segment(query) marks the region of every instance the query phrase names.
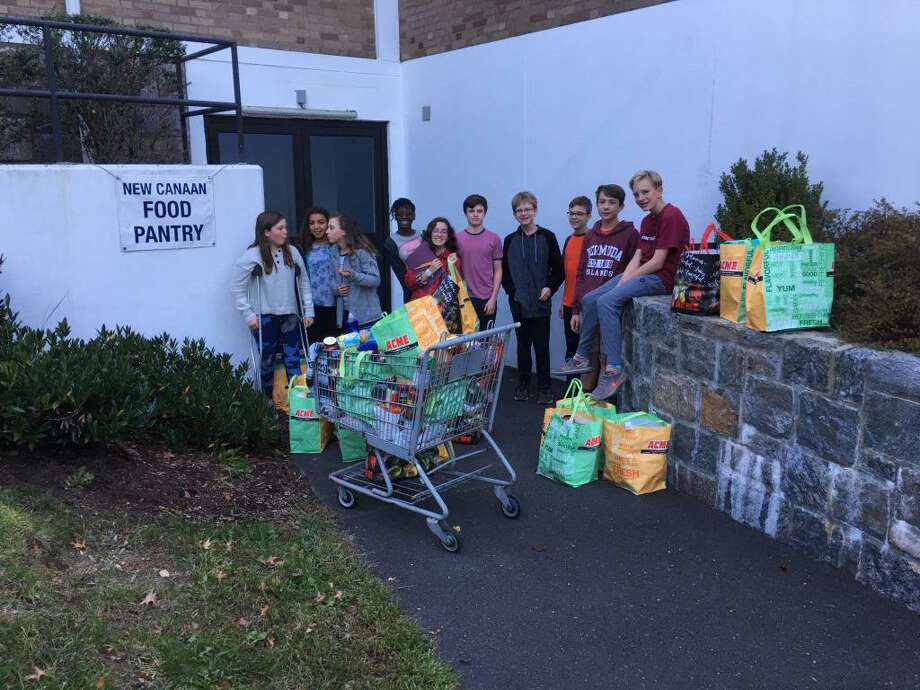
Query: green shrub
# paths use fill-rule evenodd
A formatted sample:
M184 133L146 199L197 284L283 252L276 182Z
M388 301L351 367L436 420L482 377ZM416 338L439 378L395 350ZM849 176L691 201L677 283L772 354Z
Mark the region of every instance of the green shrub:
M788 152L780 153L775 149L765 151L755 160L753 170L745 159L740 159L730 167L730 173L723 173L720 178L719 188L723 195L723 202L719 205L715 215L720 227L736 239L754 237L750 227L752 221L759 212L768 207L782 208L790 204L801 204L805 207L808 225L816 240L823 237L823 229L833 217L833 212L827 210L827 202L821 200L823 183L810 184L807 172L807 155L801 152L796 153L797 164L793 166L788 163Z
M829 228L829 236L836 244L836 289L832 323L847 340L920 353L920 285L916 280L920 263L920 210L898 209L883 199L868 210L841 215Z
M173 447L268 449L278 440L280 431L276 414L266 398L247 382L247 365L233 367L229 355L216 353L201 340L186 340L180 345L166 334L149 339L127 328L101 329L95 338L86 341L71 337L66 320L50 331L23 327L6 296L0 303L0 447L33 447L43 443L69 447L111 444L143 435L164 440Z

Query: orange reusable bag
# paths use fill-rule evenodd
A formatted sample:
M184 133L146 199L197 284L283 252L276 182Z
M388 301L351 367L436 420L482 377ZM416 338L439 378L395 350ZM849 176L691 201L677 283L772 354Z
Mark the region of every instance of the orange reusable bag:
M652 415L645 413L627 413L604 421L603 441L605 458L604 478L636 495L658 491L666 489L667 457L671 432L671 425Z

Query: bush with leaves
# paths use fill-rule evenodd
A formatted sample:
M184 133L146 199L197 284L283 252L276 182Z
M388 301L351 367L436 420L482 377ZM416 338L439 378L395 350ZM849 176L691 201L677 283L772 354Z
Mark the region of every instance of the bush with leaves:
M185 53L183 43L175 40L50 29L49 33L56 69L56 83L59 90L170 98L181 97L183 90L175 65ZM178 107L64 99L60 104L65 156L68 161L104 163L171 163L183 161L181 118ZM0 99L0 151L7 159L45 160L50 158L50 126L49 103L46 99ZM0 41L8 42L0 50L0 85L13 88L46 89L45 63L41 27L0 25ZM48 19L106 26L117 26L114 21L103 16L82 15L50 15Z
M827 202L822 200L823 184L819 182L812 184L809 180L807 172L808 156L800 151L796 155L796 165L790 165L787 152L780 153L775 149L765 151L756 159L752 169L744 158L731 165L730 172L721 175L719 186L724 201L719 205L715 215L721 228L737 240L752 237L751 222L760 211L768 207L782 208L790 204L801 204L805 207L808 225L816 240L823 238L823 229L833 218L833 212L827 209Z
M920 285L916 280L920 263L920 210L898 209L883 199L867 210L840 215L828 230L829 238L836 243L836 290L832 323L847 340L920 353Z
M127 328L103 329L91 340L72 339L66 320L50 331L23 327L6 296L0 303L0 447L33 447L42 444L70 447L113 444L143 436L162 439L173 447L236 448L251 451L265 451L277 443L281 434L276 413L263 394L253 389L247 379L247 365L233 366L228 354L218 354L201 340L187 339L180 344L166 334L149 339Z

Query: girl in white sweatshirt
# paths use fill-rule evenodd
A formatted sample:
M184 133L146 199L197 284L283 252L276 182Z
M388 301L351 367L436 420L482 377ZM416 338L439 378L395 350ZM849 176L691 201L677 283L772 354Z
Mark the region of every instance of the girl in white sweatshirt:
M297 266L301 271L296 283L299 288L304 327L309 327L315 318L308 272L298 251L293 251L288 241L287 221L282 214L266 210L257 217L255 225L255 240L235 263L232 284L232 292L235 302L254 338L258 339L259 317L261 313L261 384L264 392L270 397L272 392L275 354L281 344L284 364L289 379L301 373L301 353L295 275ZM261 284L261 305L251 305L249 288L253 270L257 266L262 269ZM258 291L252 290L252 295L255 299Z

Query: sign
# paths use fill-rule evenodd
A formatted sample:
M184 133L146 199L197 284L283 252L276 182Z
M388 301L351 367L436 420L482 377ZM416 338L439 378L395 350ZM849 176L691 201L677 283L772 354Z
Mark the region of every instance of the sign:
M125 251L211 247L216 245L216 232L214 214L213 179L207 176L186 176L174 171L158 174L148 174L120 177L115 179L121 249Z

